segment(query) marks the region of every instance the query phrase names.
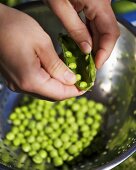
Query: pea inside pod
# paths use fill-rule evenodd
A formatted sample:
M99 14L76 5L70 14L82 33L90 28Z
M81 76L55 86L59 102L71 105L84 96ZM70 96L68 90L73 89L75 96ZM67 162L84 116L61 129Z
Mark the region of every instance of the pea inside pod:
M77 45L68 35L64 35L60 34L59 36L59 40L61 45L64 59L65 64L73 71L76 75L77 80L75 86L81 90L89 90L94 84L94 83L96 76L96 70L93 58L91 53L87 54L84 54Z

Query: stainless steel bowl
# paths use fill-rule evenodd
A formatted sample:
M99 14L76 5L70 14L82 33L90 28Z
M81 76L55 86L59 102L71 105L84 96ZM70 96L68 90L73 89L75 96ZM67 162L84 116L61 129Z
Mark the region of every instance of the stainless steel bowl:
M85 96L95 100L101 102L107 106L107 111L103 117L104 122L102 126L100 134L96 137L94 141L90 147L90 153L86 154L83 159L72 164L67 166L67 169L76 170L90 170L94 169L101 170L106 170L111 169L121 163L135 152L136 152L136 39L134 35L125 27L120 23L119 24L121 35L108 61L104 65L101 70L98 71L96 80L95 85L91 92L86 93ZM4 86L3 90L0 93L0 134L1 138L0 143L0 159L2 170L7 169L8 166L12 169L18 169L18 161L21 154L20 152L15 152L13 148L9 148L3 144L3 140L2 139L9 128L6 122L7 118L11 111L15 106L18 102L22 94L14 93L9 90ZM65 32L64 28L56 16L52 12L47 5L45 6L40 2L32 2L17 7L19 9L27 13L36 19L44 29L51 37L53 41L56 50L60 55L61 50L57 40L59 32ZM56 169L51 166L45 166L43 167L37 166L30 161L32 160L27 160L21 169L30 170L40 170L47 169L51 170ZM63 169L63 167L59 169Z

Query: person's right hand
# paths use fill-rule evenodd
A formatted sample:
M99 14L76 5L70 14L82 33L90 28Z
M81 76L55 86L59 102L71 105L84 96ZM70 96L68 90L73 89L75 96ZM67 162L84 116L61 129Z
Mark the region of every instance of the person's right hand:
M56 100L62 100L71 97L80 95L83 93L76 88L74 84L76 80L75 76L62 61L61 61L56 53L50 38L44 31L36 21L26 14L14 9L8 7L4 5L0 4L0 71L7 81L8 87L14 91L21 91L35 95L45 98Z

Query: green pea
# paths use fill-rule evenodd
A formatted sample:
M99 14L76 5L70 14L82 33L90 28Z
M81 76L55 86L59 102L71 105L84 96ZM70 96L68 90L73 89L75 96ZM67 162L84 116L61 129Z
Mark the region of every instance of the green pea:
M82 126L85 122L86 121L82 118L78 118L77 121L78 126Z
M48 145L46 148L47 151L49 152L55 148L51 145Z
M81 141L77 141L76 144L77 147L80 151L82 149L83 145Z
M95 120L100 121L102 120L102 118L99 114L95 114L97 115L94 115Z
M65 121L63 117L59 117L57 120L57 121L60 125L64 123Z
M18 107L15 108L15 113L20 114L21 113L21 109Z
M24 152L29 152L31 149L30 145L27 143L26 143L22 145L22 148Z
M96 107L96 110L101 111L103 111L104 107L101 103L97 103L95 107Z
M47 119L43 118L42 118L41 123L44 127L45 124L46 126L48 122Z
M73 155L74 154L78 152L78 148L77 147L74 143L73 145L71 145L68 149L69 154Z
M26 119L22 121L22 125L24 126L27 126L29 123L29 121L30 120Z
M66 149L67 149L71 146L71 142L69 140L67 143L66 141L63 145L63 148Z
M28 108L26 106L22 106L21 109L23 112L28 112Z
M95 121L92 126L92 127L94 130L99 128L100 126L99 122Z
M9 118L11 120L15 120L17 117L16 113L12 113Z
M74 159L74 157L73 156L69 156L67 160L70 161Z
M72 110L76 112L77 111L80 109L80 105L78 103L74 103L72 106Z
M15 146L19 146L21 143L20 139L16 138L13 140L14 147Z
M67 120L66 120L70 125L75 122L75 120L74 116L70 116L72 117L67 118Z
M24 132L24 136L26 137L31 135L31 131L27 130Z
M63 161L61 157L55 157L53 160L54 165L57 167L62 165L63 163Z
M65 129L64 128L64 132L68 134L70 136L73 134L73 130L69 128Z
M58 151L55 149L54 149L50 151L50 157L53 158L58 157Z
M88 110L88 115L90 116L94 116L96 113L97 115L97 113L96 109L90 109L92 110Z
M43 159L47 157L47 152L44 150L40 150L38 154L39 154L42 159L43 157Z
M48 143L49 142L45 141L41 143L41 148L46 149L48 145Z
M81 80L81 75L80 74L76 74L76 80L79 81Z
M56 148L60 148L62 145L62 141L59 139L55 139L54 141L54 145Z
M35 141L35 137L32 135L27 138L28 143L33 143Z
M53 109L49 111L49 114L52 116L56 116L56 111L57 110Z
M37 100L37 104L41 106L44 106L45 105L45 101L43 100Z
M14 125L19 126L21 123L22 122L18 119L15 119L13 122Z
M78 133L77 135L76 133L72 135L70 139L71 142L73 143L78 141Z
M74 130L72 131L76 131L74 132L78 131L78 127L79 128L77 124L78 123L73 123L75 124L71 125L70 129L71 128Z
M43 138L40 136L38 136L36 140L36 141L40 143L43 142Z
M52 133L53 131L53 129L49 126L45 128L45 133L48 134Z
M36 142L32 143L31 148L36 151L40 149L40 144L38 143L34 143Z
M89 126L87 125L82 125L80 129L82 132L87 131L89 131Z
M19 131L22 132L26 131L25 130L25 129L24 125L20 125L19 127Z
M94 120L90 117L88 117L86 118L86 122L88 125L92 125L93 121Z
M32 119L29 123L28 128L31 129L35 129L36 127L36 122L33 120Z
M61 129L57 129L55 133L57 134L58 137L62 132Z
M6 135L6 139L8 139L10 141L14 140L15 136L12 132L10 132Z
M77 111L75 115L76 115L77 119L84 119L84 115L80 110L78 111Z
M84 105L88 102L86 97L82 97L78 99L78 103L82 104L83 105Z
M66 112L66 117L68 117L68 118L72 116L73 114L71 110L67 109Z
M14 135L18 133L19 131L18 127L14 126L16 127L13 127L11 131Z
M64 116L65 114L65 110L62 108L58 110L60 116Z
M40 113L36 113L34 116L36 120L41 120L42 118L42 114Z
M89 59L89 55L86 55L85 60L87 61Z
M80 110L82 113L83 114L87 113L88 112L88 108L85 104L84 106L82 106Z
M21 140L21 144L25 144L26 143L26 139L22 138Z
M37 152L33 150L32 150L27 154L32 157L33 156L37 154Z
M89 108L93 108L95 106L95 102L91 100L89 101L88 102L88 106Z
M58 122L54 122L55 123L51 124L51 127L55 130L59 128L59 126Z
M68 134L64 133L60 136L60 139L64 142L70 141L69 140L70 138Z
M70 51L66 51L65 53L66 57L71 58L72 57L72 53Z
M87 87L87 83L83 81L79 83L81 84L79 85L82 90L83 90Z
M60 104L58 105L65 106L66 105L66 101L68 100L64 100L57 103Z
M92 129L94 130L91 131L91 135L94 136L97 134L97 130Z
M16 137L20 139L21 141L24 137L24 134L23 133L20 133L16 134Z
M34 163L39 164L40 164L44 161L43 160L40 155L36 154L32 159Z
M72 70L77 68L77 67L76 63L70 63L69 66L70 70L71 68Z
M31 119L32 117L32 115L29 111L24 113L26 117L26 118Z
M33 129L31 132L31 133L33 136L37 136L39 132L37 131L39 130Z
M84 145L84 147L88 147L90 145L90 141L87 141Z
M87 138L91 135L90 131L86 131L84 132L83 132L82 136L83 134L83 137Z

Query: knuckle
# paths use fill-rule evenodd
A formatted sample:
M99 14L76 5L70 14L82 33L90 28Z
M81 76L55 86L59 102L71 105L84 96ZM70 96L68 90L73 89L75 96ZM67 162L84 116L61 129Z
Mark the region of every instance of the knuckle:
M77 41L79 41L83 38L84 38L85 33L87 33L88 34L85 26L83 24L83 26L77 29L71 29L69 32L72 37L75 37L73 38Z
M117 30L115 32L115 37L118 38L119 38L120 34L120 29L118 27Z
M51 44L51 39L48 34L45 36L44 36L42 41L41 42L41 49L45 50L45 48L50 48Z
M62 61L60 61L62 60L58 58L58 59L51 64L48 69L49 69L49 70L52 75L56 73L64 67L64 65Z

